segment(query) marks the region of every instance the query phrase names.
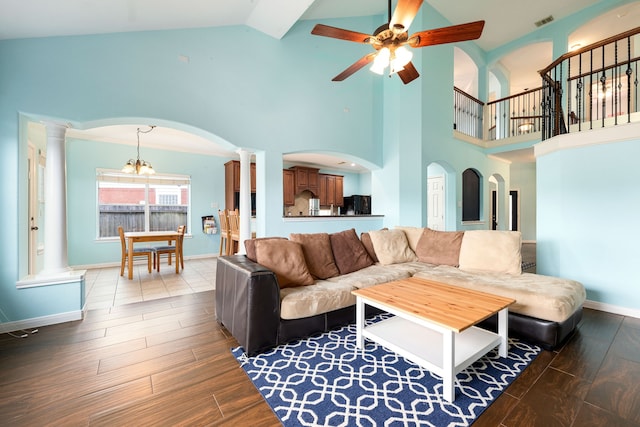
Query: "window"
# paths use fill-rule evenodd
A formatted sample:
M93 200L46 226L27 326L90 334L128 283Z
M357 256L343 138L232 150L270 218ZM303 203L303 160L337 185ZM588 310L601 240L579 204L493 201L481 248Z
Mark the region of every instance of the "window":
M98 200L97 199L98 238L110 238L118 236L118 226L122 226L125 231L154 231L175 230L180 225L187 225L190 221L190 177L183 175L170 175L158 174L151 176L144 176L124 174L118 171L98 170L96 176Z
M463 172L462 205L462 221L480 221L480 176L474 169L467 169Z

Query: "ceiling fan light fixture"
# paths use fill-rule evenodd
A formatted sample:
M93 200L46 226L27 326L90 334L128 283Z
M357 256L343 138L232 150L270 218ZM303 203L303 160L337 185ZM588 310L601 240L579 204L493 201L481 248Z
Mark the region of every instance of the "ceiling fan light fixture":
M372 66L370 68L371 71L377 74L383 75L386 68L389 64L390 56L391 54L389 48L383 46L378 52L374 59Z
M413 56L413 52L405 47L406 46L400 46L395 50L396 60L400 62L398 63L403 66L405 65L412 60Z

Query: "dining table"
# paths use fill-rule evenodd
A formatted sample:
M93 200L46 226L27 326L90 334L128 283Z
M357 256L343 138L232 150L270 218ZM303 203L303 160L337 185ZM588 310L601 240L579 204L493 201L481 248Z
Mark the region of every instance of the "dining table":
M174 230L172 231L159 231L137 232L125 232L124 235L127 241L128 259L128 277L131 281L133 278L133 263L134 243L145 242L167 241L170 246L173 240L176 242L175 257L176 261L175 264L176 274L179 273L181 251L179 235L181 234Z

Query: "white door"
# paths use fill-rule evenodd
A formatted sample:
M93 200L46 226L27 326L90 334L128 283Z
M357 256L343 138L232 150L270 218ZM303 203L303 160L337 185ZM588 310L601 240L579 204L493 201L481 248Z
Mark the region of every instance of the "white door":
M427 220L427 226L434 230L445 230L445 214L444 191L444 176L428 177L427 202L427 209L428 213Z
M38 234L37 190L37 158L35 152L35 147L29 143L28 150L28 217L29 230L28 267L28 274L32 275L36 273L37 248Z

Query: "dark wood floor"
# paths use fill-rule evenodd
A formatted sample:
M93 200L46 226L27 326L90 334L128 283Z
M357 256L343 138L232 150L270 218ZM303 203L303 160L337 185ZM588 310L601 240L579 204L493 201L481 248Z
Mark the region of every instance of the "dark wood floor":
M67 426L104 425L108 426L189 425L279 425L278 421L231 355L229 349L238 344L216 322L214 314L214 291L89 311L85 320L41 328L39 332L23 339L17 339L5 334L0 337L0 424L16 426L63 425ZM577 332L563 348L555 352L543 352L529 368L512 384L476 422L473 426L640 426L640 320L586 309L584 319Z

